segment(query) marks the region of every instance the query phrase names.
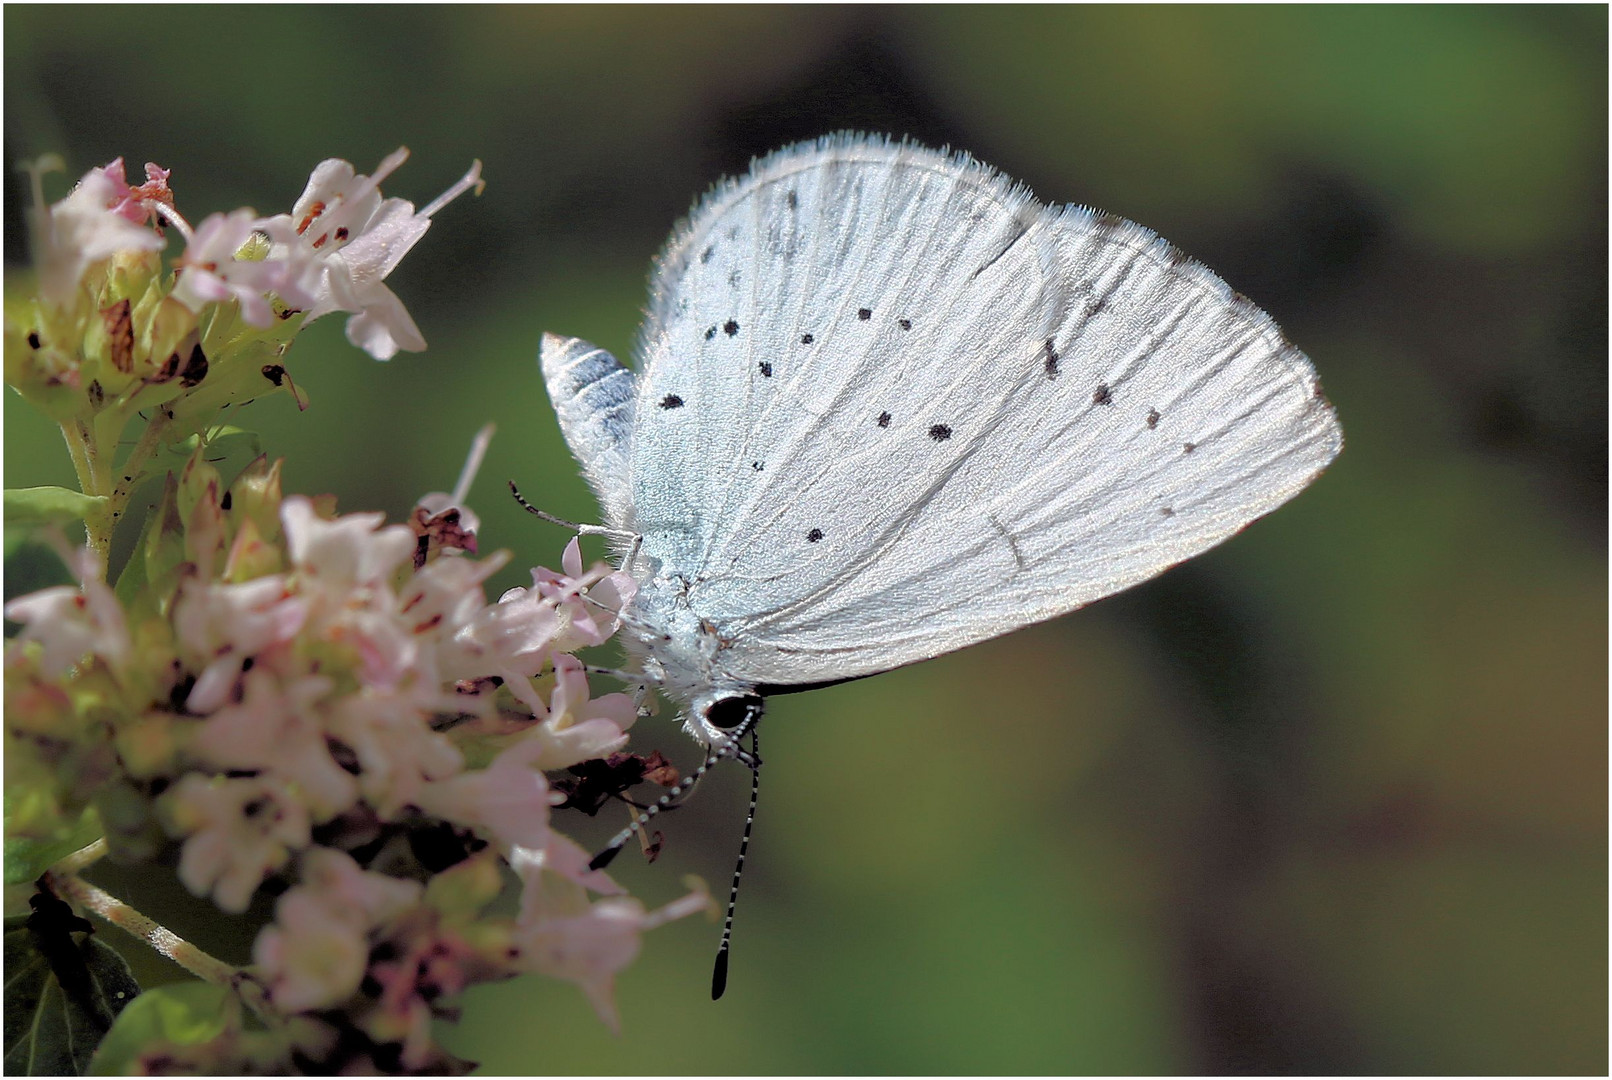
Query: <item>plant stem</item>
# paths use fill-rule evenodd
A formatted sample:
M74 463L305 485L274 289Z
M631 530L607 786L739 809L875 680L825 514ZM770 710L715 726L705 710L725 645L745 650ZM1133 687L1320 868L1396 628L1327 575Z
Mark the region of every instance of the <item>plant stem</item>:
M49 873L60 876L67 875L76 875L105 856L108 850L106 841L103 837L68 855L49 868Z
M243 970L219 960L173 933L129 905L72 873L63 873L54 868L45 875L49 888L143 941L190 973L207 982L229 988L240 995L241 1000L267 1021L274 1022L278 1020L259 984ZM99 845L104 849L104 841L98 841L62 861L67 864Z
M118 471L129 479L113 482L112 454L98 455L93 442L84 442L87 469L80 469L81 484L85 484L85 471L89 480L84 488L85 494L105 496L107 501L100 510L86 516L85 521L88 547L98 555L105 575L108 565L112 535L134 489L143 480L145 467L158 449L169 426L169 415L161 405Z
M67 422L60 425L78 481L81 491L88 494L93 481L89 461L89 454L85 439L85 434L80 425L75 422Z

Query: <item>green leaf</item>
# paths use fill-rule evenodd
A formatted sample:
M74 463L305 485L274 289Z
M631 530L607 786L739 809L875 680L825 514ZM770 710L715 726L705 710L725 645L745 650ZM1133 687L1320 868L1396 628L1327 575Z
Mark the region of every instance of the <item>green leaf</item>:
M124 1075L135 1071L140 1056L156 1045L187 1046L209 1042L222 1034L228 1019L228 992L225 988L199 981L187 981L153 988L140 995L117 1019L91 1064L90 1073L97 1075Z
M108 502L106 496L90 496L65 488L53 486L37 487L5 490L3 508L7 524L64 524L81 520Z
M66 825L48 837L13 836L10 829L17 793L14 787L6 791L5 801L7 832L4 843L4 884L11 885L34 881L57 861L91 843L102 835L102 824L94 807L86 808L78 822L70 826Z
M36 912L25 919L8 920L4 941L5 976L4 1007L4 1065L7 1075L85 1075L98 1046L120 1014L141 992L122 956L81 928L90 924L74 916L64 902L35 894Z

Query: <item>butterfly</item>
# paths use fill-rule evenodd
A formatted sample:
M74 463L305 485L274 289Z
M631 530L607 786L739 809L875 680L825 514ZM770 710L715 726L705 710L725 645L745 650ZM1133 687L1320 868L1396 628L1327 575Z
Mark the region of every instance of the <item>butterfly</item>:
M703 198L657 260L633 369L581 339L544 335L541 371L565 438L602 507L605 533L639 587L622 612L623 638L646 679L685 708L685 728L711 752L759 766L752 741L768 695L885 672L1058 616L1150 578L1225 539L1302 491L1342 450L1341 429L1310 362L1257 306L1145 227L1081 206L1043 206L1023 187L968 156L860 134L840 134L774 152Z

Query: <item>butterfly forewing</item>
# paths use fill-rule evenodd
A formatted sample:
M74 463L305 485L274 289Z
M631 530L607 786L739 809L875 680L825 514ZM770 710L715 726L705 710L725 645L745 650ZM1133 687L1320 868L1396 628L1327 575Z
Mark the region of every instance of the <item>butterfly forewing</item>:
M952 438L944 413L924 406L964 397L985 413L1006 395L1065 305L1055 247L1033 202L979 164L911 148L856 142L778 154L733 188L713 195L668 254L644 347L644 377L632 463L637 522L653 555L652 533L683 531L665 546L692 580L699 611L718 621L801 604L844 573L848 553L873 551L894 539L901 525L888 508L921 505L948 462L965 456L967 437ZM1020 358L1021 364L958 363L976 355Z
M1079 208L1045 208L993 171L966 158L858 137L839 137L777 153L705 200L662 258L643 340L628 459L631 492L601 501L640 533L657 570L682 576L690 609L722 636L724 673L755 684L800 684L867 674L938 654L1062 613L1140 581L1216 543L1297 493L1338 453L1342 436L1308 361L1257 308L1144 228ZM606 437L611 486L624 484L616 446Z
M1021 381L975 421L984 431L920 504L884 510L901 521L896 541L865 553L807 603L737 620L729 668L764 683L865 674L936 655L1078 607L1141 581L1215 544L1300 491L1341 449L1341 433L1306 358L1284 340L1270 319L1204 269L1138 226L1079 210L1048 210L1070 286L1070 304L1040 350L1037 377ZM969 401L951 397L947 402L965 416Z

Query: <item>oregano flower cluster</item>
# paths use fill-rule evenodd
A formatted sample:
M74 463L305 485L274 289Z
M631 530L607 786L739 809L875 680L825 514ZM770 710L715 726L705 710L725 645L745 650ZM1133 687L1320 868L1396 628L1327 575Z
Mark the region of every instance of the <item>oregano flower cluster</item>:
M368 177L338 159L321 163L288 214L215 213L193 226L180 214L168 171L147 164L144 184L130 185L122 160L92 170L54 206L36 196L37 291L5 319L6 382L61 426L81 488L7 491L7 523L31 523L57 549L73 580L9 601L4 615L21 628L5 647L7 883L37 879L33 916L10 932L48 958L47 942L71 941L84 963L105 964L109 933L94 950L62 900L143 936L202 980L112 1000L66 1000L109 1035L96 1068L150 1071L452 1071L464 1067L433 1041L432 1026L468 985L531 971L576 983L613 1026L612 978L635 957L644 930L710 906L702 885L654 912L628 896L551 819L562 802L594 809L618 788L574 801L581 775L676 780L662 762L634 769L622 750L640 707L625 693L593 694L576 651L608 640L635 585L629 576L583 563L575 540L554 570L489 602L483 586L511 555L477 555L479 522L464 500L491 428L483 432L455 492L424 495L407 523L387 525L379 513L338 513L332 499L284 493L281 462L263 455L225 473L216 451L244 402L277 391L307 402L286 361L297 331L314 317L345 311L348 339L380 360L426 343L385 278L452 198L480 185L480 163L423 211L378 189L407 154L399 149ZM257 896L278 895L244 968L213 959L84 877L100 857L170 874L229 917L245 918ZM110 539L144 481L163 482L131 553L109 582ZM70 984L57 960L40 960L37 979L7 990L8 1011ZM95 1044L31 1049L82 1071ZM59 528L82 520L87 543L70 549ZM173 1009L198 1019L176 1040ZM183 250L163 262L173 233Z

